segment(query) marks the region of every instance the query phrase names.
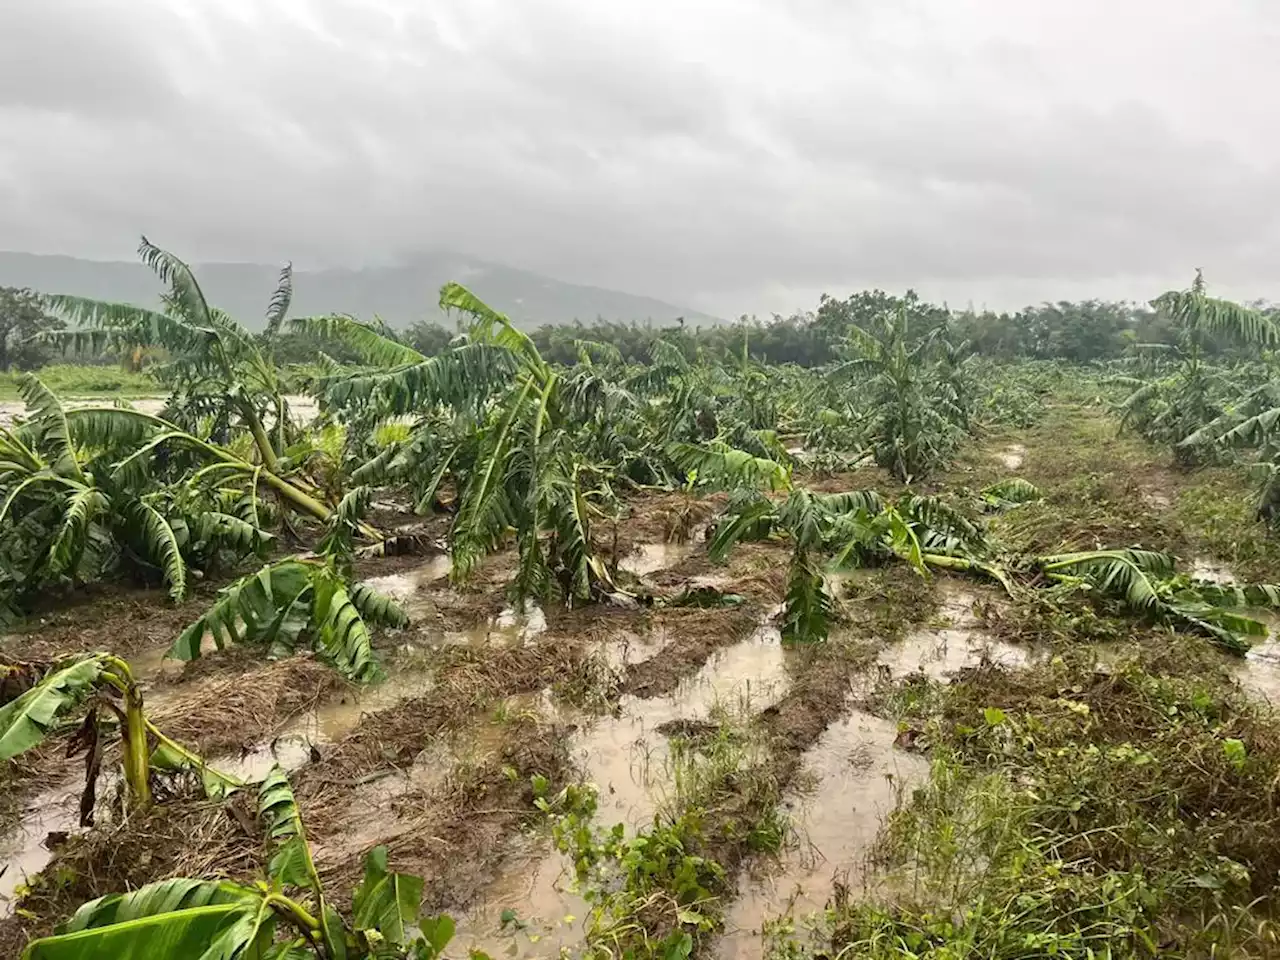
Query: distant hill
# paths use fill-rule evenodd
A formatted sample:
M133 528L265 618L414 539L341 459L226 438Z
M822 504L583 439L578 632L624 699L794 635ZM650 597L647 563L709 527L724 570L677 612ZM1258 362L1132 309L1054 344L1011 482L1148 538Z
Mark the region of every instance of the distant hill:
M682 317L691 325L719 324L719 319L648 297L559 281L545 276L461 255L437 254L418 258L411 264L374 268L295 271L292 316L343 312L365 320L376 316L399 328L424 319L452 325L437 306L439 288L450 279L464 284L485 302L511 317L520 326L529 330L544 323L594 322L598 319L663 325ZM142 263L95 261L63 256L0 252L0 286L28 287L44 293L64 293L145 305L156 305L161 285ZM279 274L279 265L214 263L194 265L195 272L208 299L254 330L264 326L263 315Z

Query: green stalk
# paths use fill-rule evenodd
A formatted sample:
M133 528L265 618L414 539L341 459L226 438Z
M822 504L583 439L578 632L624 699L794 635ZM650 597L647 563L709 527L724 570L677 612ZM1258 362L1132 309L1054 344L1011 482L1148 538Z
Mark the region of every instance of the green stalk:
M107 657L104 662L116 672L105 675L109 682L123 693L125 705L124 751L123 762L125 778L130 797L136 806L144 808L151 804L151 796L149 778L150 771L146 721L143 710L143 699L127 663L117 657Z
M277 467L277 457L264 428L252 404L246 401L240 405L241 413L245 419L261 456L264 465L269 473L274 473Z
M178 756L192 768L206 774L211 775L229 789L239 789L245 786L245 782L222 772L208 765L201 756L187 749L161 732L151 721L146 720L145 724L148 732L155 737L158 743Z

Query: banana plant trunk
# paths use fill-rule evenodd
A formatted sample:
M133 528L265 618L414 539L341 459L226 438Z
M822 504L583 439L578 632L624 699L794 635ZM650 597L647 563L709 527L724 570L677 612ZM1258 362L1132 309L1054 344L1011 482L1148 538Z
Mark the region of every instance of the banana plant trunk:
M149 772L150 768L147 729L141 693L133 682L129 682L125 691L125 721L123 759L125 780L132 803L136 807L144 808L150 805L151 799Z

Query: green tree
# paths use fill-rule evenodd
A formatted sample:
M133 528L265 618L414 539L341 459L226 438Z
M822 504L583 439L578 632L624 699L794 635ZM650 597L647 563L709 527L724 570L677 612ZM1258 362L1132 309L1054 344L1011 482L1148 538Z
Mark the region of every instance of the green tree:
M50 355L48 346L33 339L40 334L63 328L63 321L45 312L43 298L28 288L0 287L0 371L8 370L11 365L25 371L43 365Z

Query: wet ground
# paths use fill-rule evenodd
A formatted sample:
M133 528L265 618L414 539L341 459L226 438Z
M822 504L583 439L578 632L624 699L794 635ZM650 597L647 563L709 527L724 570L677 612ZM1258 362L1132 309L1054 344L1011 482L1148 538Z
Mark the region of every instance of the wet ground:
M656 509L620 531L619 568L669 596L690 585L712 585L748 597L736 610L512 609L506 599L504 557L465 590L450 586L448 556L369 563L365 581L401 602L413 621L408 629L379 638L389 680L364 690L325 681L302 658L269 665L231 651L185 667L162 660L179 618L163 601L137 601L118 622L91 627L94 646L132 630L130 653L160 727L180 729L214 766L246 779L259 778L276 762L291 770L322 875L346 896L366 849L385 842L395 866L427 877L427 905L459 917L458 950L474 946L495 956L551 956L581 946L590 910L564 856L555 850L528 794L531 775L546 775L554 788L582 779L599 788L599 825L622 823L632 834L681 804L681 768L674 758L673 735L736 718L768 727L781 749L791 749L786 726L818 691L832 690L812 737L799 738L782 788L793 834L777 859L753 857L734 862L736 894L724 906L724 931L714 950L726 959L764 955L763 927L781 916L803 917L821 909L838 881L862 892L876 889L867 858L886 812L928 772L925 757L899 749L897 726L855 706L857 688L918 673L943 682L985 661L1017 669L1040 653L997 641L984 632L981 611L997 594L941 575L931 581L936 610L897 632L897 642L866 635L859 623L882 598L871 593L849 602L847 626L874 648L866 661L815 686L813 676L832 666L819 655L783 647L773 617L782 595L786 550L745 546L724 569L708 564L700 528L714 510L680 495L664 495ZM43 776L21 782L24 809L19 829L0 839L0 898L52 860L76 864L77 761L40 759ZM190 868L192 851L156 849L149 863L131 863L93 883L142 882ZM1271 699L1280 695L1280 656L1268 642L1238 664L1242 682ZM209 872L236 871L259 854L260 837L228 839L239 857L200 865ZM989 468L1019 469L1028 449L1017 442L982 452ZM221 727L203 720L234 697L237 720ZM1195 565L1195 576L1224 582L1230 573L1206 560ZM58 645L75 641L69 631L55 635Z

